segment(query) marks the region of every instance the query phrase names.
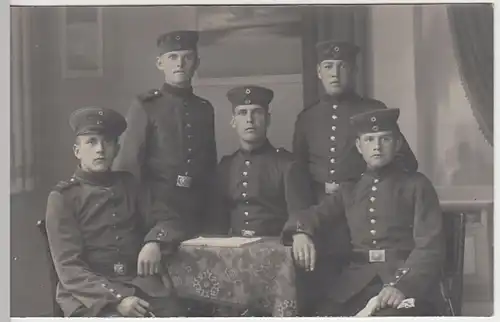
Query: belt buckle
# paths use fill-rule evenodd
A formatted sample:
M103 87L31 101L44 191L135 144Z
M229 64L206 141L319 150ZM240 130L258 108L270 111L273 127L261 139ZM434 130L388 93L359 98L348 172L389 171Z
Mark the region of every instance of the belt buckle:
M178 187L189 188L191 187L192 179L192 177L182 175L178 175L177 178L177 182L176 184Z
M369 250L369 261L370 263L379 262L386 262L385 249L378 249L376 250Z
M119 262L114 264L114 272L118 275L125 275L125 265Z
M251 230L242 230L241 233L242 231L242 236L245 237L253 237L255 235L255 231Z

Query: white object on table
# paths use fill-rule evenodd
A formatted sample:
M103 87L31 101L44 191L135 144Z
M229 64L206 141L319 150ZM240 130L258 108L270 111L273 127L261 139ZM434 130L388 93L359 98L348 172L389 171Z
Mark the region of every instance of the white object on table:
M252 243L259 241L263 238L259 237L250 238L242 237L198 237L193 239L187 240L181 243L182 246L203 246L226 247L240 247Z

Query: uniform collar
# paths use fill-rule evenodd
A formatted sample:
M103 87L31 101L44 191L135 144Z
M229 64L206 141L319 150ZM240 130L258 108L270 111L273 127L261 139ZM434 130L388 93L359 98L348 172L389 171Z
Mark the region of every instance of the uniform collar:
M164 83L162 87L162 91L170 94L184 98L187 98L193 95L193 90L192 86L191 86L187 88L183 88L175 87L166 83Z
M79 165L75 172L73 177L78 180L86 182L94 185L105 186L110 186L113 184L113 180L114 176L112 171L100 172L90 172L83 170Z
M392 162L387 165L379 169L375 170L371 170L367 168L367 169L363 174L364 177L368 177L376 179L382 180L386 178L396 172L401 171L401 170L395 162Z
M244 155L252 155L261 154L275 149L269 141L267 138L266 141L259 147L250 151L244 150L241 147L238 152Z
M324 94L322 95L321 100L324 101L331 103L335 102L339 103L339 102L351 100L356 99L360 97L358 94L353 91L349 91L337 96L335 96Z

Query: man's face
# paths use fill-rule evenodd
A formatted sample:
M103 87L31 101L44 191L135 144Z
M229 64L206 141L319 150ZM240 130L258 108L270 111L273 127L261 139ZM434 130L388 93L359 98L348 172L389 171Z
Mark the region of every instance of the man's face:
M356 141L356 145L358 150L362 155L367 164L368 168L374 170L381 168L390 163L394 158L401 146L401 141L399 136L394 135L392 131L383 131L385 132L366 133L359 136Z
M78 136L78 137L73 148L75 156L80 162L82 169L88 172L103 172L108 171L111 167L112 163L118 152L119 146L115 138L111 138L98 134L86 134Z
M242 105L234 107L233 117L231 121L232 128L235 128L240 139L246 142L253 143L260 142L266 139L267 129L270 123L270 114L264 108L259 105L251 104L253 105Z
M181 87L187 86L191 84L191 80L199 64L199 59L195 50L180 50L178 51L172 51L164 54L157 58L157 68L165 73L165 81L172 86Z
M349 61L341 60L324 60L317 66L317 70L318 78L321 80L326 93L329 95L339 95L345 92L351 87L354 79L355 69L354 63Z

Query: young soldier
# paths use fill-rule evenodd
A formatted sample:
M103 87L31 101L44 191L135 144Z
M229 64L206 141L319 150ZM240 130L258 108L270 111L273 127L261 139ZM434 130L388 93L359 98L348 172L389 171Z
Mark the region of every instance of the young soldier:
M179 214L190 237L196 235L202 227L202 214L206 206L206 198L209 187L210 176L214 174L217 162L214 129L214 109L209 102L193 94L191 80L200 62L197 51L198 33L193 31L176 31L159 36L157 43L160 52L156 65L164 74L165 82L162 88L139 96L130 109L127 116L128 128L122 137L121 144L122 148L114 164L114 169L130 171L139 178L144 189L148 191L153 199L164 203Z
M184 237L179 227L179 218L173 213L159 205L151 204L140 200L138 186L132 174L125 172L111 172L110 167L119 149L118 137L126 129L126 120L118 113L109 109L89 107L77 110L70 116L70 125L77 135L73 150L80 163L70 181L61 181L49 195L46 214L46 223L49 245L59 280L57 291L57 301L66 316L121 316L132 317L155 316L179 316L182 312L169 284L164 284L162 280L161 257L169 253Z
M232 104L233 110L231 125L236 131L239 138L240 148L231 155L223 157L218 167L217 176L216 192L208 221L213 233L241 236L279 236L290 212L306 208L312 205L312 195L306 176L293 160L292 154L284 149L277 149L272 146L267 137L267 130L270 124L269 105L274 95L272 90L258 86L248 85L231 89L226 95Z
M397 123L399 109L382 109L363 113L352 117L353 129L357 132L356 147L366 163L367 169L358 181L342 183L339 189L324 199L322 203L308 210L296 213L286 225L284 237L287 243L293 238L293 253L299 264L310 269L314 269L316 253L311 236L315 236L320 226L325 224L325 219L347 218L352 247L348 266L341 271L340 276L332 276L332 285L326 279L322 283L328 287L328 294L319 305L318 315L353 315L360 311L372 297L377 296L376 315L436 315L435 299L439 299L439 284L444 255L444 242L442 226L442 215L437 195L430 181L422 173L405 171L396 163L395 158L403 142Z
M240 148L232 154L223 157L218 167L214 194L206 226L209 233L249 237L256 236L280 236L285 222L289 219L289 214L298 210L307 208L313 204L313 198L307 176L294 160L292 154L284 149L277 149L271 145L267 137L267 131L271 121L269 107L274 95L272 90L260 86L249 85L232 88L227 94L228 100L232 103L233 116L230 124L235 130L239 138ZM257 308L251 308L249 315L261 315ZM236 314L226 308L218 308L223 313ZM303 279L299 279L299 283L303 283Z

